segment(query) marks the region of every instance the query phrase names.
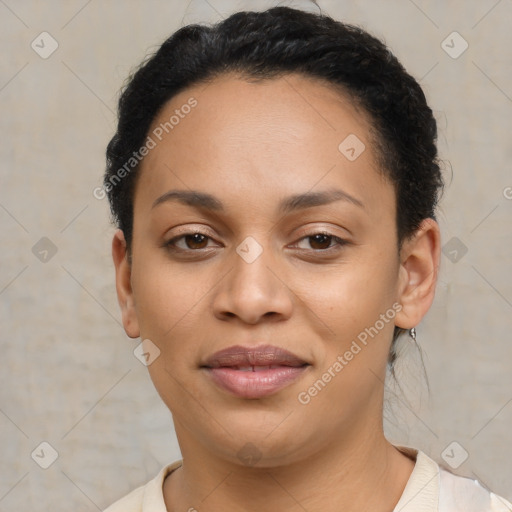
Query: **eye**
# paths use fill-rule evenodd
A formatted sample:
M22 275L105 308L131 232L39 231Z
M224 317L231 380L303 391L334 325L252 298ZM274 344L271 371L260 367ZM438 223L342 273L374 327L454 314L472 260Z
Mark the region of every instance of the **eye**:
M328 232L316 232L301 238L295 245L302 250L312 250L315 252L326 252L332 249L339 249L348 243L348 242ZM208 245L208 241L213 240L209 236L203 233L194 231L182 234L171 239L165 243L165 247L172 251L183 252L198 252L203 249L207 249L213 247ZM310 247L300 247L300 244L306 242Z
M165 243L165 246L171 250L188 251L193 251L208 248L207 244L210 237L202 233L198 232L188 232L190 233L185 233L173 238ZM182 242L181 246L178 242Z
M336 248L338 249L347 244L348 242L330 233L326 232L318 232L306 236L300 239L297 245L304 241L311 247L299 247L301 249L307 250L311 250L311 248L316 252L321 251L326 251L330 249ZM331 244L334 242L334 245Z

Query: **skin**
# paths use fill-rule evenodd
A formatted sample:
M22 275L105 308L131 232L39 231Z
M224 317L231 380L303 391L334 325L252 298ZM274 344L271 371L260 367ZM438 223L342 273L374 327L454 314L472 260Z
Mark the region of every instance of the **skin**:
M142 161L134 199L134 226L130 265L123 233L117 230L112 245L117 292L127 335L151 340L162 353L148 368L156 389L172 413L184 464L165 479L163 491L168 511L268 510L297 511L391 511L400 498L415 463L386 441L382 428L383 386L394 325L410 329L418 324L433 302L440 252L439 226L427 219L398 252L396 229L396 199L393 185L380 173L369 135L371 121L344 96L319 80L294 74L254 84L228 73L209 83L188 88L170 100L155 119L150 132L193 96L199 103ZM236 344L251 346L269 343L289 350L311 364L305 374L277 393L259 400L235 397L215 386L200 365L214 352ZM372 325L397 302L403 308L306 406L297 399L299 392L308 390L366 328ZM283 214L277 211L280 200L291 195L339 188L363 203L362 207L344 199ZM225 205L223 213L167 200L152 208L156 199L172 189L201 191L213 195ZM337 148L349 134L355 134L367 147L355 161L349 161ZM235 250L248 235L256 239L264 252L249 264ZM250 466L236 455L248 442L255 446L260 459ZM202 241L182 237L177 243L182 252L171 251L164 243L175 237L196 231L209 237ZM310 237L324 230L347 242L339 247L334 239L318 240Z

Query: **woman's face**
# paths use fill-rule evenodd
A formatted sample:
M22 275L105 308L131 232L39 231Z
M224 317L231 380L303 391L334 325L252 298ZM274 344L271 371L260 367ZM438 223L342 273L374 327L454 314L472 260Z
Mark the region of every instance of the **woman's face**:
M172 413L182 452L193 446L232 462L274 466L302 459L314 453L371 436L381 428L383 381L394 326L411 327L399 302L411 279L397 252L395 192L393 186L378 171L376 155L369 140L369 120L344 97L322 83L295 74L254 84L227 74L208 85L189 87L167 103L147 133L155 143L142 162L135 194L131 268L123 258L122 237L118 232L114 244L119 295L127 334L144 339L152 361L148 368L157 390ZM281 357L270 348L257 352L264 345L290 351L296 359ZM213 354L235 346L234 353L220 358Z

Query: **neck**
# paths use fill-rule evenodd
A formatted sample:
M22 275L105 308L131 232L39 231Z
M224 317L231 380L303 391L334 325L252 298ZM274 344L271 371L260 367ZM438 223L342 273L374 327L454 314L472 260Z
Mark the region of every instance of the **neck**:
M338 511L351 512L370 510L374 512L391 512L399 499L414 467L414 462L393 447L384 437L381 425L376 436L375 424L363 433L359 432L356 436L343 436L307 457L285 464L269 467L249 467L230 462L207 450L198 450L198 442L179 435L184 464L164 481L164 497L168 512L197 509L203 512L217 512L232 509L254 512L268 509L271 503L273 509L288 512L300 510L330 512Z

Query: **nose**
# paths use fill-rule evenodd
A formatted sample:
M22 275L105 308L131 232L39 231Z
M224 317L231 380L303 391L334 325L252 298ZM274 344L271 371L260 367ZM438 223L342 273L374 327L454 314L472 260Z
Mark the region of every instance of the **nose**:
M244 258L242 252L233 254L232 267L216 288L213 298L213 309L216 317L225 321L235 317L246 324L256 324L266 319L274 321L281 321L291 316L293 305L293 294L279 271L275 258L271 258L270 249L265 249L256 259Z

